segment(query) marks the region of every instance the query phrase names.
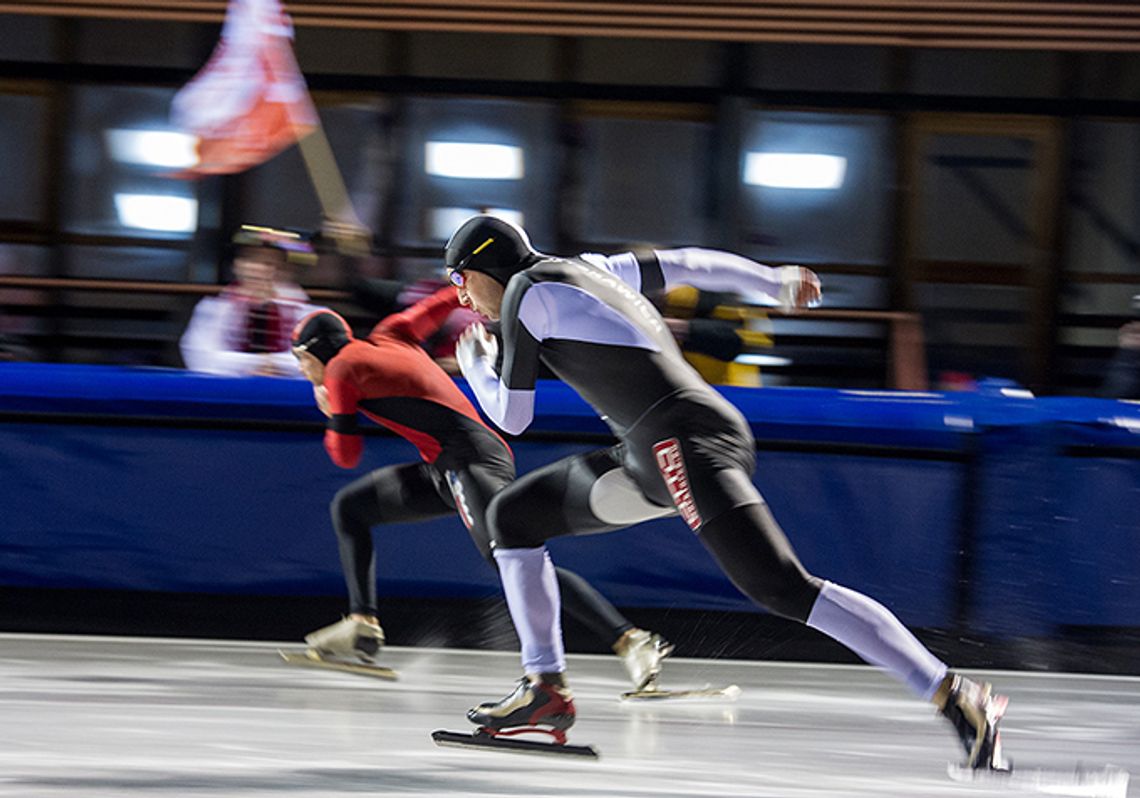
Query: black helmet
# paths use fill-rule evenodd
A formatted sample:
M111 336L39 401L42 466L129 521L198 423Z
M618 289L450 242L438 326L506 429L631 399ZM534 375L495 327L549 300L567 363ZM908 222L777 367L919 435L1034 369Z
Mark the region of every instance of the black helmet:
M514 274L528 267L542 257L532 246L526 233L519 227L500 218L488 215L479 215L465 221L452 236L445 248L445 267L452 271L472 270L484 273L505 285Z
M313 312L302 318L293 329L291 341L294 352L308 352L326 365L347 343L354 339L350 326L339 314L327 309L322 309Z

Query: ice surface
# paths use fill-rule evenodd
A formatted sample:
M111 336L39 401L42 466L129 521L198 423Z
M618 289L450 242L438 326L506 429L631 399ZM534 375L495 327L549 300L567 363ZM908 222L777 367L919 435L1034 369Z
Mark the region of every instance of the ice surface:
M380 659L402 673L397 682L294 667L279 660L277 644L83 637L2 635L0 639L0 797L76 796L83 798L154 796L390 796L566 796L574 798L715 796L721 798L856 796L878 797L1039 795L1030 787L956 783L947 776L947 763L960 757L950 728L891 679L868 667L676 659L665 662L662 685L676 688L736 684L744 691L736 701L621 702L617 696L629 688L616 657L570 656L570 675L580 715L570 742L597 746L600 762L435 747L429 736L433 729L468 730L462 713L471 704L507 694L518 674L517 657L502 652L387 648ZM1004 672L983 674L1013 699L1003 727L1006 750L1018 766L1062 767L1115 765L1134 773L1140 771L1140 678Z

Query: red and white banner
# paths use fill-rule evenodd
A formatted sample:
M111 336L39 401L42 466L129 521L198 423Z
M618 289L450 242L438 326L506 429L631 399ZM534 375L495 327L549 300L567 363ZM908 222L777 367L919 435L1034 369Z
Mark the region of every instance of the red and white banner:
M187 177L240 172L264 162L310 133L320 123L292 50L293 26L277 0L230 0L220 41L206 65L176 96L172 105L172 122L186 132L198 136L199 163L182 174Z

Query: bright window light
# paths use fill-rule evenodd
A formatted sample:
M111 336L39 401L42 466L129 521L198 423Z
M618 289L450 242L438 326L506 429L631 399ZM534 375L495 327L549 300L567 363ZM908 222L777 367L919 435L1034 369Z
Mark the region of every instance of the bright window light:
M524 172L522 148L507 145L452 142L428 141L426 145L425 171L429 174L445 177L469 179L513 180L522 179Z
M745 365L751 365L763 367L778 367L787 366L792 364L792 360L788 358L779 356L749 353L738 355L734 362Z
M197 227L198 203L196 199L164 195L134 194L117 193L115 197L115 203L120 222L125 227L157 231L186 233L191 232Z
M837 189L843 184L847 160L841 156L814 154L749 152L746 157L744 179L747 184L778 188L801 189Z
M448 240L458 227L469 218L481 213L491 214L523 227L523 215L521 211L498 208L485 208L481 209L464 207L437 207L429 210L427 220L428 235L430 239L444 241Z
M106 132L109 149L113 158L119 162L169 168L187 168L196 165L199 159L196 149L196 136L172 131L113 129Z

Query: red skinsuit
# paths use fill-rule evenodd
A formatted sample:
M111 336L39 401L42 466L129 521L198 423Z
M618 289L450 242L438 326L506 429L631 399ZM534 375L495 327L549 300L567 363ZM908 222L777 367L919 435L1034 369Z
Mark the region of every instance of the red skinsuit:
M466 461L489 443L486 436L491 436L503 447L506 443L482 421L476 410L449 375L440 368L418 344L435 332L459 305L456 289L447 286L403 311L384 318L364 340L352 340L326 364L324 383L333 417L325 434L324 445L334 463L347 469L358 465L364 442L355 429L355 416L358 411L413 443L426 463L434 463L444 454Z

